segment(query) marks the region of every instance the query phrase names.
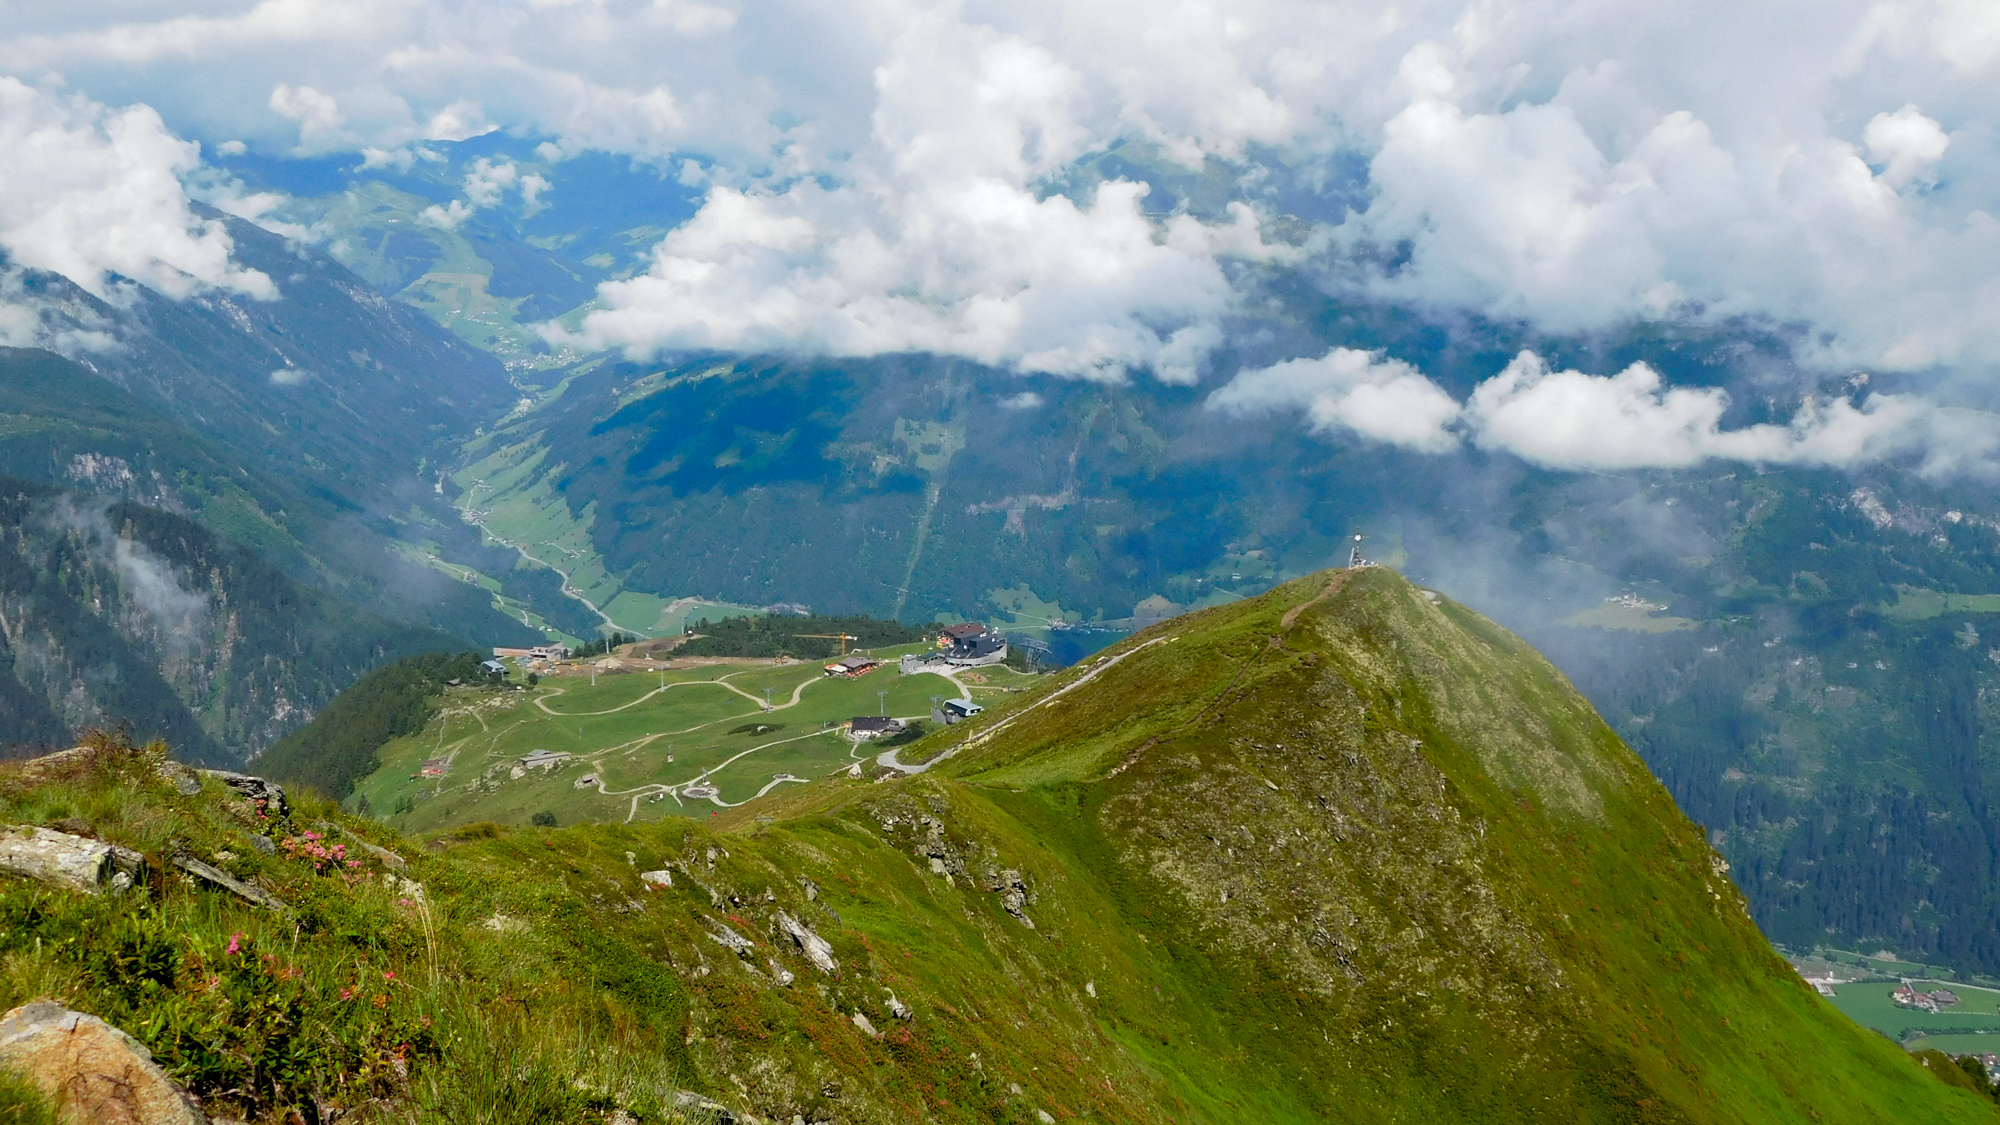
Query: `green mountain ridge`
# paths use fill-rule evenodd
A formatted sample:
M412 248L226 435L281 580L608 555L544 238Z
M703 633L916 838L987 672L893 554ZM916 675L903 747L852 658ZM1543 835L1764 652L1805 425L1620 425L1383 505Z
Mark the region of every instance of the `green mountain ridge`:
M454 1004L434 1055L415 1064L419 1092L485 1065L455 1052L489 1040L503 1010L533 1013L539 1026L593 1028L602 1051L565 1055L572 1086L644 1102L607 1057L622 1051L758 1120L1116 1121L1595 1122L1985 1121L1992 1103L1946 1083L1824 1003L1765 943L1703 834L1552 666L1504 629L1382 568L1308 575L1253 599L1164 622L972 720L899 749L923 773L825 779L707 819L541 831L469 825L418 845L363 822L339 821L404 855L427 903L422 926L369 876L346 891L285 858L231 860L282 896L311 896L317 919L287 956L310 965L335 955L424 984L396 1003L412 1014L444 991ZM262 950L295 927L227 904L174 907L204 950L235 929ZM0 787L14 817L90 811L9 781ZM116 810L107 839L159 820ZM7 980L18 983L32 961L17 943Z

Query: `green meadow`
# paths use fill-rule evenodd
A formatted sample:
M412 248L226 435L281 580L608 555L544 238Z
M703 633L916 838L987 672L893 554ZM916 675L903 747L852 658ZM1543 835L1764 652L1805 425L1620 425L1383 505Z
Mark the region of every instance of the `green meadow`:
M1896 1005L1890 996L1900 984L1893 982L1875 982L1838 985L1830 1003L1861 1025L1901 1040L1907 1031L1942 1032L1989 1030L2000 1032L2000 992L1969 985L1939 981L1915 980L1913 986L1924 991L1947 987L1961 998L1961 1002L1935 1014Z
M841 727L854 717L884 713L928 726L933 698L970 697L990 705L1035 679L1004 668L982 668L950 680L934 674L901 675L892 662L905 648L877 652L890 663L856 679L824 676L819 662L757 662L599 675L563 675L504 694L475 689L450 692L429 724L418 734L392 741L380 750L377 769L360 783L347 803L410 831L426 831L475 821L526 824L538 813L552 813L561 824L711 815L779 788L873 760L883 747L850 739ZM559 768L525 769L518 763L536 749L573 756ZM424 776L424 763L442 763L442 773Z

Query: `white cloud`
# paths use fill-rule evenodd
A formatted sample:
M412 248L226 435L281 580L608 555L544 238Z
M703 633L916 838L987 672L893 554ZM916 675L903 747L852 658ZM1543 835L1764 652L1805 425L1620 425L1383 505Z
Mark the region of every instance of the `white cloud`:
M1297 359L1241 373L1207 398L1209 408L1242 415L1288 408L1303 408L1315 432L1349 432L1370 440L1426 452L1446 452L1459 446L1459 438L1450 428L1460 413L1459 403L1409 364L1357 349L1336 348L1317 359Z
M1478 385L1466 405L1467 421L1480 447L1505 451L1548 468L1592 470L1686 467L1713 460L1842 467L1911 450L1925 435L1936 408L1909 396L1872 394L1857 406L1844 399L1807 402L1787 424L1758 424L1726 431L1721 427L1729 396L1718 388L1665 387L1657 371L1638 362L1613 376L1593 376L1575 370L1551 371L1538 355L1523 351L1497 376Z
M932 17L909 29L876 75L878 95L870 144L845 165L849 180L829 187L808 178L779 189L713 186L699 214L660 243L648 274L601 287L602 308L586 317L580 337L590 347L620 346L636 355L673 347L812 350L847 355L924 351L958 354L1021 371L1112 381L1139 367L1171 382L1189 382L1222 335L1218 323L1233 299L1221 258L1274 259L1290 252L1264 243L1256 214L1238 203L1226 223L1207 225L1182 214L1160 222L1140 209L1147 188L1124 180L1103 184L1087 202L1038 190L1041 182L1087 151L1091 138L1076 112L1084 77L1047 50L988 29Z
M450 200L448 206L432 205L423 209L419 214L420 218L448 230L455 230L458 226L475 213L475 208L468 206L463 200Z
M1880 113L1871 118L1863 132L1864 142L1874 159L1885 166L1880 178L1888 185L1900 189L1914 183L1928 183L1930 174L1949 146L1950 139L1937 121L1923 115L1915 105L1906 105L1894 113Z
M432 205L420 211L420 218L447 229L455 229L479 210L498 206L510 190L516 192L521 200L524 214L532 215L547 205L540 197L552 187L550 181L537 173L523 173L512 160L481 157L472 162L463 179L464 200L452 200L446 205ZM409 161L405 160L402 166L407 169Z
M124 276L177 299L209 286L261 298L276 296L276 287L264 273L239 267L231 260L232 242L221 224L194 216L181 177L199 167L198 147L170 135L157 114L142 105L115 111L79 96L52 94L0 76L0 245L13 265L58 272L101 298L111 293L112 275Z
M445 142L458 142L495 131L499 127L486 120L483 109L474 102L462 99L440 110L431 117L425 129L425 140Z
M1788 422L1723 428L1729 396L1717 388L1666 387L1656 370L1641 362L1611 376L1551 370L1540 356L1524 351L1495 376L1479 383L1462 406L1410 364L1357 349L1336 348L1320 358L1293 360L1240 373L1206 400L1209 408L1242 415L1290 408L1304 411L1314 432L1351 433L1366 439L1435 454L1460 449L1462 436L1482 448L1512 455L1549 469L1591 471L1689 467L1712 461L1844 467L1893 457L1916 456L1923 471L1935 475L1991 472L2000 465L2000 416L1980 411L1940 408L1912 395L1870 394L1857 405L1844 398L1808 399Z
M308 86L294 87L281 83L272 88L268 103L273 111L296 122L298 127L298 142L294 150L297 154L308 155L340 150L349 146L354 136L345 128L346 120L334 97Z
M155 104L187 135L314 152L346 149L407 168L412 146L498 128L553 137L550 160L596 147L651 157L711 191L699 231L661 249L653 273L611 290L588 339L640 349L696 343L857 353L918 346L1018 367L1100 378L1148 364L1185 379L1240 298L1230 259L1243 249L1212 231L1160 222L1118 191L1076 204L1048 193L1066 161L1136 138L1190 170L1213 158L1246 162L1210 174L1333 176L1321 217L1359 200L1336 245L1393 265L1368 272L1320 261L1330 278L1372 295L1523 320L1550 330L1598 330L1647 319L1748 317L1799 327L1811 363L2000 374L2000 18L1985 0L1784 0L1663 6L1628 0L1415 0L1390 6L1353 0L1189 0L1143 12L1110 0L857 0L845 5L628 0L500 5L489 0L187 1L158 15L128 6L25 6L0 34L0 73L55 74L98 97ZM728 219L804 224L804 240L786 249L720 230ZM1324 160L1333 153L1366 161L1370 183L1351 196Z

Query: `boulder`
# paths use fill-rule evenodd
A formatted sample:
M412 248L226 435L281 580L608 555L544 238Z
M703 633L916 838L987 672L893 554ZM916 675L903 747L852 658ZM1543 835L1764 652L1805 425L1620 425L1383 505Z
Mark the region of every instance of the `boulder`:
M838 968L837 962L833 956L831 945L805 925L783 911L778 911L777 920L780 929L792 938L810 963L824 973L832 973Z
M199 774L192 768L170 759L161 759L155 767L155 772L161 779L174 786L177 792L183 796L193 796L201 791L202 786Z
M137 852L100 841L32 826L11 826L0 830L0 871L90 895L104 891L121 892L141 883L144 875L144 859Z
M711 919L707 919L711 931L709 935L711 940L741 955L749 955L753 948L753 943L724 923Z
M36 1002L16 1008L0 1016L0 1064L24 1076L62 1109L64 1121L109 1125L208 1125L197 1104L154 1063L148 1050L129 1035L95 1017L72 1011L52 1002Z

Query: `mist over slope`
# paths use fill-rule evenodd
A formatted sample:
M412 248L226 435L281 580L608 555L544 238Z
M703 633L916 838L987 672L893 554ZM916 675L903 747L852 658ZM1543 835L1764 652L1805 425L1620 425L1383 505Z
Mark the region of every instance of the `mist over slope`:
M219 765L242 762L303 723L369 667L398 656L449 646L445 634L353 610L323 592L302 586L246 548L219 539L190 519L128 501L116 501L0 477L0 679L5 728L0 740L12 755L66 743L80 728L123 729L136 739L168 739L185 760Z

